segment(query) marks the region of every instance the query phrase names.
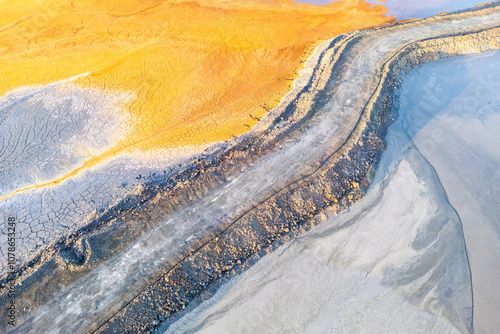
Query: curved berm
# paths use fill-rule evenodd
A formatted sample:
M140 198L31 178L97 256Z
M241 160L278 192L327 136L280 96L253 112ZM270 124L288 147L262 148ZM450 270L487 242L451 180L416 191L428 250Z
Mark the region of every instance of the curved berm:
M261 293L289 305L297 302L285 293L292 290L303 301L314 297L324 308L304 310L304 326L286 328L300 316L275 306L281 320L274 331L322 332L308 320L339 314L332 331L372 324L383 331L412 330L398 325L411 318L428 332L473 332L477 321L480 329L490 326L473 312L489 314L487 308L473 311L473 305L484 305L486 282L474 276L474 263L485 251L475 235L469 246L466 229L445 183L417 146L393 151L399 136L390 126L402 126L408 134L411 117L398 119L402 84L410 71L421 64L446 58L500 49L500 4L494 3L473 9L343 34L320 44L309 57L291 89L278 106L268 111L248 133L209 147L202 153L180 157L163 170L162 163L129 167L133 158L115 158L112 163L114 170L130 176L130 184L117 185L97 168L90 173L101 173L103 193L112 188L116 197L99 199L99 188L94 196L101 201L86 223L59 235L25 260L15 273L17 287L18 323L14 330L3 324L2 330L23 333L112 333L175 332L232 332L225 327L203 327L230 308L240 318L260 300L248 286L262 284ZM124 120L76 105L61 98L62 91L55 86L44 88L54 96L54 106L38 106L65 113L77 107L82 118L67 134L61 124L61 137L85 142L91 128L118 126ZM376 300L379 309L387 312L396 305L402 305L392 328L363 307ZM239 328L241 332L271 332L265 311L245 321L262 325ZM22 206L14 193L1 200L2 210ZM60 146L50 159L70 164L71 154ZM7 315L8 292L4 287L0 301L2 318ZM89 96L106 106L117 102L106 95ZM354 295L360 298L345 308L339 306ZM88 94L74 86L70 94L77 96ZM489 302L493 311L499 304L499 295ZM50 231L40 230L37 236L50 238ZM387 203L398 202L401 207L389 209ZM36 98L34 92L16 104ZM479 294L472 294L475 284L482 287ZM58 173L46 168L47 178ZM5 270L2 283L10 281ZM393 156L398 156L398 164L391 164ZM22 121L30 124L29 113ZM110 138L102 137L104 147ZM38 205L57 205L42 201ZM408 217L420 217L417 223Z

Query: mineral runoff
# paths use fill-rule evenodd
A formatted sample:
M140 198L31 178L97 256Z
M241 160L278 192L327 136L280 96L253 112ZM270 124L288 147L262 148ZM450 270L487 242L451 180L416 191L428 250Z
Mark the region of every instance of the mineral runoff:
M362 0L336 1L328 5L318 6L286 0L269 1L235 0L157 1L153 0L103 1L24 0L14 1L0 0L0 97L17 88L41 86L71 78L71 84L86 90L125 97L116 112L127 116L122 125L127 135L108 151L92 158L69 176L119 153L182 147L196 147L227 140L246 132L290 90L303 62L320 42L346 32L395 22L382 5L373 6Z

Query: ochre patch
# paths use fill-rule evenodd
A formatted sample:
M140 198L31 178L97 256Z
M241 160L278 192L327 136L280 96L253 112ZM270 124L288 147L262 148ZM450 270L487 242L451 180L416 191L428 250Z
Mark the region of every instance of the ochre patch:
M130 0L122 2L103 0L61 1L54 0L24 1L0 1L0 96L17 87L44 85L84 73L90 74L72 82L85 89L96 89L114 94L127 94L132 97L121 111L130 116L123 126L129 135L109 151L88 161L71 175L120 152L129 151L196 146L229 139L248 131L266 111L277 105L282 96L289 90L302 62L315 45L324 40L345 32L393 22L393 18L385 16L386 10L382 5L372 6L363 1L340 1L324 6L306 5L284 0L276 1L222 0L176 1Z

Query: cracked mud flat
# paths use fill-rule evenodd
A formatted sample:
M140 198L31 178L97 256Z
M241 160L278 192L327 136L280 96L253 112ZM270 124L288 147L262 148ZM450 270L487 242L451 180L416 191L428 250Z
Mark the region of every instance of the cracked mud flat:
M391 121L392 90L399 82L399 75L422 62L461 54L475 53L499 47L500 8L494 5L483 10L435 18L402 25L349 34L328 42L317 50L318 66L312 65L313 74L302 86L298 84L281 106L270 112L252 132L233 142L213 149L181 170L149 180L137 195L129 196L114 207L100 214L86 227L51 247L20 270L21 303L27 307L21 315L19 330L26 332L105 332L144 331L166 326L215 291L220 283L235 275L284 242L325 219L324 212L336 212L358 199L372 181L373 173L384 147L385 130ZM458 306L442 305L441 310L457 329L470 329L466 293L458 292ZM451 250L460 248L456 241L445 247L450 258L457 263L457 287L467 286L467 277L464 273L463 256ZM443 215L451 218L444 226L456 232L457 220L444 208ZM428 186L422 189L438 199L438 190ZM403 274L395 269L392 280Z
M297 70L321 38L393 21L382 6L371 7L364 1L341 1L321 9L316 6L293 5L287 0L280 0L271 4L235 0L230 2L215 0L180 1L132 0L118 6L113 2L88 0L84 2L44 0L23 5L18 2L1 2L0 30L0 75L4 81L0 88L0 209L7 215L15 214L18 222L17 259L22 263L35 257L42 248L89 224L92 219L127 196L141 191L141 184L153 177L171 175L182 169L183 158L203 151L210 143L226 141L248 131L291 87ZM0 238L0 275L5 273L7 239L4 234ZM200 18L195 26L189 22L193 16ZM282 30L291 34L282 40ZM250 12L253 20L246 20Z

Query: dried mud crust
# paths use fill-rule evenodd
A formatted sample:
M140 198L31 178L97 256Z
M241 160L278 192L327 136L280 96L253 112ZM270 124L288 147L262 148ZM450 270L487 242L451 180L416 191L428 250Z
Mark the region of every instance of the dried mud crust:
M100 317L88 329L95 332L148 332L174 321L180 314L210 296L219 284L243 270L261 256L292 237L307 230L325 218L325 212L334 213L348 206L362 196L368 187L385 146L384 136L397 110L397 101L394 97L394 91L400 84L405 74L420 63L442 58L500 48L500 28L490 25L481 29L471 28L452 35L448 32L402 45L398 50L385 55L381 66L368 83L357 115L350 116L343 134L322 148L321 154L282 184L277 184L247 207L243 213L221 221L219 225L205 230L197 240L181 249L177 258L144 280L142 289L115 312ZM412 27L477 16L499 11L496 4L489 8L469 13L453 14L396 26L349 34L328 42L314 67L314 73L307 83L267 125L196 160L185 170L157 178L146 183L141 192L124 200L114 208L100 214L83 229L54 245L21 269L18 277L23 283L21 296L28 304L27 315L49 300L59 290L90 272L99 265L125 249L161 219L196 202L211 192L226 185L241 172L242 165L257 164L270 155L279 153L281 147L308 132L314 122L322 120L322 107L331 99L335 99L338 89L356 56L362 53L365 43L369 43L372 35L384 35L386 31L403 31ZM40 297L41 281L49 282L45 294Z

